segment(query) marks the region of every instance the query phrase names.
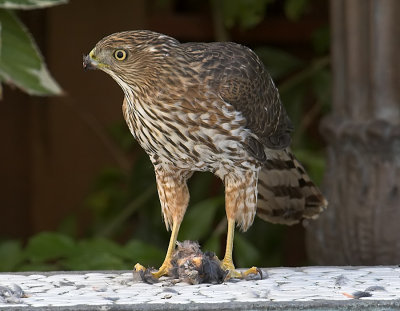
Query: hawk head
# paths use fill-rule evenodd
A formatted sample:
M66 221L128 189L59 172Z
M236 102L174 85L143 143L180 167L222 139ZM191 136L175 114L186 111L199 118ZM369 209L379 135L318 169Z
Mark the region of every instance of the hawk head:
M89 54L83 57L83 67L86 69L100 69L108 74L124 89L127 87L138 86L143 87L147 84L151 85L159 75L165 63L165 58L169 56L172 49L180 44L178 41L165 35L149 31L141 30L139 31L128 31L111 34L99 41Z

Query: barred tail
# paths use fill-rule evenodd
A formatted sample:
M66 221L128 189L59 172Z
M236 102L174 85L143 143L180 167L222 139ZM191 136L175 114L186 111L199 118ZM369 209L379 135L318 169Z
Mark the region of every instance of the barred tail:
M284 150L274 151L269 150L267 154L271 156L265 163L259 174L258 187L258 192L257 215L264 220L274 223L287 224L296 224L304 218L317 218L319 214L327 207L327 201L314 183L310 179L302 166L288 148Z

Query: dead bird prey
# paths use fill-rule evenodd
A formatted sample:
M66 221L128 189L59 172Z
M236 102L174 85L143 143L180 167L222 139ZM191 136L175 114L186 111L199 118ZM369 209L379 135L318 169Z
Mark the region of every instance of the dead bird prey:
M229 271L229 277L239 278L258 273L255 266L244 273L236 272L232 259L235 223L244 231L250 227L256 214L263 219L274 223L289 224L297 223L304 218L315 218L327 205L326 200L308 176L289 148L293 128L279 97L278 90L257 55L248 48L231 42L200 43L181 43L172 37L149 31L142 30L116 33L101 39L88 55L84 57L83 66L89 69L99 69L110 75L121 87L125 95L123 103L123 115L132 134L149 156L154 166L162 212L167 229L173 228L165 260L158 271L151 274L156 278L171 272L172 260L179 229L189 201L187 181L195 171L210 171L221 178L225 186L225 195L228 229L225 256L221 263L221 269ZM144 270L143 266L137 264L135 269Z
M229 271L221 269L221 262L213 252L202 252L198 243L193 241L177 242L177 246L172 255L170 269L167 274L177 281L182 281L191 284L209 283L216 284L224 282L228 275ZM158 279L155 279L150 269L136 271L144 282L152 284L158 282ZM262 276L261 271L260 274Z

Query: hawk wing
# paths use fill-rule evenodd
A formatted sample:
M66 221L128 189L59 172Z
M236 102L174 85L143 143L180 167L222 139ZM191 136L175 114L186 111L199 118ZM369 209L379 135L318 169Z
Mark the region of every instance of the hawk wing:
M258 158L265 160L264 147L272 149L283 149L289 146L291 140L290 135L294 129L280 100L278 91L271 78L256 54L248 48L238 44L229 42L218 42L216 43L187 43L182 45L186 51L203 63L202 68L208 77L203 77L203 81L210 81L209 84L218 95L225 101L231 104L236 110L240 111L246 120L247 126L255 136L249 139L248 144L250 151Z

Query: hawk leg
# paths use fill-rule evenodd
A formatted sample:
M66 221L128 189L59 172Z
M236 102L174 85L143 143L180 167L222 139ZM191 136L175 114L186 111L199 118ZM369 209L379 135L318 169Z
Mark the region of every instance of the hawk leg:
M257 185L258 171L249 171L243 172L237 171L237 173L226 175L224 179L225 189L225 201L226 213L228 221L228 226L226 248L224 258L221 263L221 268L229 272L227 278L245 278L249 275L254 274L258 274L262 277L261 271L254 266L245 272L241 272L235 269L232 258L235 224L237 220L244 232L246 231L253 221L256 209L257 201Z
M166 256L163 263L159 269L155 272L151 273L153 277L157 278L157 279L161 277L161 276L168 275L169 272L171 267L171 260L173 253L175 249L177 238L180 226L180 222L174 222L173 226L170 239L169 244L167 251ZM142 264L137 263L134 267L135 271L144 271L147 269L141 265Z
M179 229L189 201L189 194L186 182L188 178L192 175L192 172L179 170L175 167L163 166L155 164L155 170L158 192L160 200L162 212L167 229L172 227L172 231L166 256L162 265L156 272L152 272L151 275L155 278L160 278L161 276L168 275L171 268L171 261L175 248ZM137 263L134 268L137 271L144 271L147 269Z
M233 242L234 238L235 220L228 217L228 225L227 238L225 254L224 258L221 263L221 268L224 270L229 271L228 275L227 275L226 279L235 278L239 278L243 279L252 274L256 275L259 274L262 278L262 273L257 267L253 267L243 272L236 270L232 260Z

